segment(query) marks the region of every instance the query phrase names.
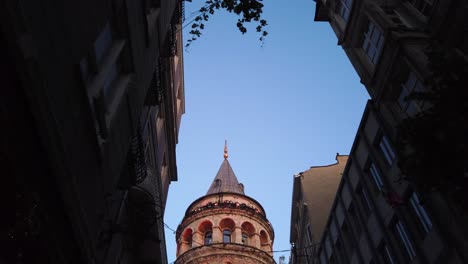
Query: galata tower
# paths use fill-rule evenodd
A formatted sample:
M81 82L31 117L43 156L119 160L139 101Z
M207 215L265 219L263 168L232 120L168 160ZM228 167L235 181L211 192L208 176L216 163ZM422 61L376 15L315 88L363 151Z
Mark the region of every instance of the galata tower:
M274 230L267 218L264 210L260 203L245 194L243 185L239 183L228 160L227 146L224 148L224 159L218 172L206 194L193 202L188 208L183 219L176 232L177 250L177 259L174 264L275 264L272 251L274 238Z

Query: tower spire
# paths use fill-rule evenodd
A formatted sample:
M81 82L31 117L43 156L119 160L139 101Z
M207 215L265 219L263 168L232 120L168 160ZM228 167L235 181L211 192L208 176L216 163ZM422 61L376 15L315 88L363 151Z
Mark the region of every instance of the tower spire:
M228 153L227 140L225 140L224 155L224 159L219 170L207 193L207 195L215 193L224 193L222 192L233 193L244 194L244 189L242 184L240 184L228 160Z
M225 140L224 153L224 159L227 159L228 157L228 153L227 140Z

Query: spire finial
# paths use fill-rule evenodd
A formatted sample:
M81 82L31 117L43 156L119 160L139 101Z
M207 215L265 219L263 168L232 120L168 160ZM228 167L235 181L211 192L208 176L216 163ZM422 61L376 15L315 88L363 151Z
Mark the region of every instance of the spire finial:
M227 140L225 140L224 153L224 158L227 159L228 157L228 153Z

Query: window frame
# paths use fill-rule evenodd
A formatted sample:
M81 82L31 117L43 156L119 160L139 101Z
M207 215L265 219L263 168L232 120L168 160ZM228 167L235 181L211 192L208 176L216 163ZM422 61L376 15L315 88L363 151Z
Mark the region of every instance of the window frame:
M431 218L428 213L426 209L423 205L421 205L419 198L415 192L413 192L409 199L410 201L411 207L418 220L418 222L424 232L424 234L428 234L432 229L433 228L433 224Z
M205 230L204 237L204 245L209 245L213 243L213 238L212 240L213 236L212 238L213 232L210 230L206 231Z
M364 186L361 184L357 189L357 194L364 210L364 212L367 218L370 214L371 214L373 210L372 207L372 203L371 205L369 194Z
M232 231L228 229L224 229L223 232L223 243L232 243Z
M397 219L394 224L394 231L399 239L400 243L403 247L407 257L411 260L413 260L416 256L416 252L415 247L410 235L407 230L406 226L404 224L401 220Z
M336 0L335 12L346 22L348 22L350 17L353 3L353 0Z
M241 241L243 245L248 245L249 243L248 244L249 240L249 236L246 232L242 232L241 235Z
M79 75L83 85L87 90L90 107L93 114L97 134L98 144L103 142L108 138L110 124L122 98L131 80L131 74L132 68L130 47L127 43L128 33L128 26L119 24L115 17L122 12L126 13L126 7L120 6L116 12L111 14L92 44L88 53L78 61Z
M368 168L367 170L371 177L372 177L374 185L377 189L379 191L383 191L384 185L383 179L381 175L380 169L379 169L374 161L370 160L369 163Z
M380 248L380 253L383 259L385 264L397 264L396 258L392 251L389 247L385 242L382 242L379 248Z
M377 145L379 150L383 156L389 166L392 166L395 162L396 158L396 154L389 139L386 135L382 133L378 138Z
M424 92L429 89L424 85L423 81L419 78L415 72L410 70L407 77L405 81L401 83L401 88L400 92L398 96L397 102L402 112L406 113L409 116L413 116L425 109L425 102L418 100L411 100L405 99L414 92Z
M334 245L334 249L335 253L334 255L336 255L339 260L342 261L343 257L344 250L344 246L342 240L343 239L339 236L336 240Z
M161 8L161 1L159 0L143 0L143 11L145 18L146 16L145 22L146 32L146 46L149 47L150 43L153 38L153 37L157 31L158 22L160 16Z
M307 235L309 242L309 244L312 244L313 242L313 235L311 230L311 226L312 225L308 224L306 230L307 228Z
M365 30L362 37L361 48L364 52L372 64L375 65L378 63L384 47L385 41L384 32L376 23L371 20L368 20L366 32ZM374 39L374 35L375 33L379 34L377 40ZM373 50L374 51L371 55L370 52Z
M350 221L352 228L356 233L356 237L358 237L361 235L362 231L362 227L360 223L359 217L356 211L356 208L353 202L351 202L347 210L348 212L348 220Z
M430 14L434 9L434 2L431 0L409 0L410 5L422 15L425 17L428 17L432 14Z

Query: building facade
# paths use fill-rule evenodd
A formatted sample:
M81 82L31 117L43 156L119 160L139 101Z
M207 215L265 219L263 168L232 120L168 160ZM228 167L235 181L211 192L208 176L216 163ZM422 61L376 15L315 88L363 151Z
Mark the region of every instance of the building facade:
M415 186L406 180L399 168L395 145L397 138L397 127L405 118L414 116L426 108L424 102L406 99L409 93L428 90L424 81L431 73L427 49L435 43L466 61L468 48L466 20L467 2L463 0L446 1L412 0L407 1L335 0L316 0L315 20L329 22L344 50L372 99L367 106L347 164L322 237L309 263L468 263L468 232L464 215L438 192L431 192L422 197Z
M238 181L228 160L227 149L225 149L225 158L206 195L194 201L188 208L183 219L176 232L177 252L176 264L239 264L243 263L252 264L271 264L275 263L272 252L274 237L273 227L266 217L266 213L261 204L244 193L244 186Z
M169 183L177 179L176 152L181 115L185 112L181 24L183 15L183 1L150 1L103 0L95 1L6 1L0 3L2 70L3 84L0 93L0 120L2 124L1 159L2 175L7 175L5 186L11 186L4 194L5 207L8 212L2 221L0 239L5 247L0 257L3 263L167 263L163 223L162 221Z
M401 175L395 165L395 156L391 146L386 143L387 139L383 127L382 117L376 109L373 103L369 100L356 137L327 221L323 235L317 247L312 263L464 263L462 255L452 241L447 241L447 235L442 224L438 219L440 211L436 211L429 203L421 203L420 197L409 184L401 179Z
M293 264L306 263L310 263L315 253L317 243L321 241L322 235L325 229L327 220L346 164L349 156L337 154L336 159L337 163L324 166L315 166L294 176L292 200L292 204L290 234L290 242L293 246L291 254L291 261Z

